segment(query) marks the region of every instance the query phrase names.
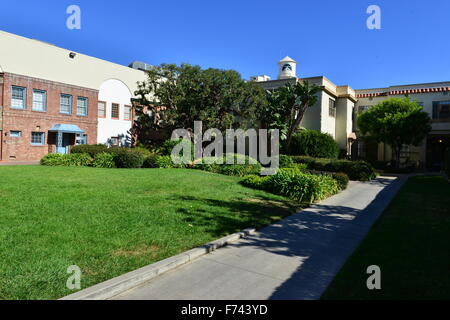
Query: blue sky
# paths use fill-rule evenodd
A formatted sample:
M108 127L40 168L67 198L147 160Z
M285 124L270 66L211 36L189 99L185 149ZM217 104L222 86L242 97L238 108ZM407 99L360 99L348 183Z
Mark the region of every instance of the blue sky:
M287 55L298 61L298 77L324 75L338 85L348 84L355 89L424 82L450 81L450 0L372 0L320 1L286 0L282 1L250 0L177 0L153 1L57 0L21 0L20 2L4 1L0 2L0 29L27 37L40 39L62 47L125 65L134 60L140 60L152 64L185 62L202 66L238 70L247 80L251 75L264 74L277 78L277 61ZM66 28L66 8L73 3L81 7L81 30L70 30ZM382 30L370 30L366 27L367 7L374 4L381 8Z

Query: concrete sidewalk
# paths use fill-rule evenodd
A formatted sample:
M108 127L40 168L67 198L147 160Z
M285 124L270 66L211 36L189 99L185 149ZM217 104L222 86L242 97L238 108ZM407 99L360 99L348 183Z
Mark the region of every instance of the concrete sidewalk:
M299 213L289 217L254 234L158 277L140 286L115 297L115 299L181 299L229 300L240 299L244 300L255 299L316 299L320 297L348 257L353 252L403 184L407 178L381 177L371 182L351 182L348 189Z

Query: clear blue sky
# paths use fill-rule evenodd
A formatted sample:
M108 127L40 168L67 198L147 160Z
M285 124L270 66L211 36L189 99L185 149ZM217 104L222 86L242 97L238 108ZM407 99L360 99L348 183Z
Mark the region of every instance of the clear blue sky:
M422 82L450 81L450 0L370 0L324 0L320 1L286 0L282 1L250 0L183 0L147 1L130 0L126 1L86 0L22 0L18 1L0 1L0 29L27 37L40 39L62 47L125 65L134 60L140 60L152 64L185 62L202 66L238 70L247 80L251 75L264 74L276 79L278 59L288 55L298 61L298 77L324 75L338 85L348 84L356 89ZM66 25L66 8L72 4L80 5L82 14L82 30L67 30ZM366 9L371 3L381 7L382 30L369 30L366 26Z

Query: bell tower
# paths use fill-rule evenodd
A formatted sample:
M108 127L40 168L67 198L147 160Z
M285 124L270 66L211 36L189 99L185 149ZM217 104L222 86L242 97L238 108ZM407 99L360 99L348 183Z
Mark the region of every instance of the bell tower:
M293 60L293 59L287 56L278 62L279 66L279 70L278 79L283 79L296 78L296 70L297 62Z

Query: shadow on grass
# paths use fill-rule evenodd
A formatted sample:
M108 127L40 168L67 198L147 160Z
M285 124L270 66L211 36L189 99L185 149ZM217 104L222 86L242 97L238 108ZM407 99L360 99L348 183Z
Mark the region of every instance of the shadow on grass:
M177 212L183 214L183 221L190 224L201 227L214 236L219 237L251 227L258 228L265 226L297 212L308 205L306 204L301 204L288 200L275 200L268 197L260 196L256 196L245 199L239 199L228 201L206 198L187 196L179 196L169 200L181 201L192 204L193 210L184 206L177 209ZM199 208L193 205L199 205Z

